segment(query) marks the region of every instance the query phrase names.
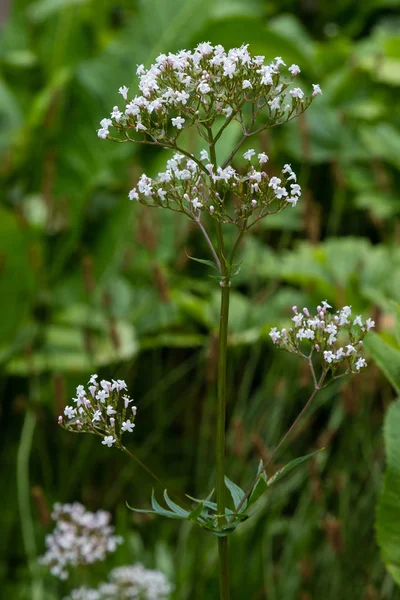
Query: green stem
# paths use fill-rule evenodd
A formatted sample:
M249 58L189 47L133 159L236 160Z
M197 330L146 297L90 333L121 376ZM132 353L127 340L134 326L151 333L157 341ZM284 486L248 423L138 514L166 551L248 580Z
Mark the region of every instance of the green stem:
M31 596L32 600L41 600L44 594L37 561L34 527L31 510L30 495L29 470L29 462L33 438L36 422L36 418L32 409L28 408L25 417L17 454L17 484L18 506L20 514L20 520L22 532L22 537L25 551L31 576Z
M216 466L217 476L216 489L218 514L224 516L225 510L225 437L226 415L226 376L227 354L227 341L228 327L230 282L228 276L222 281L221 294L221 301L219 339L218 380L217 419L216 456ZM220 589L221 600L229 600L228 553L228 542L226 537L218 538ZM224 524L226 518L219 516L219 526Z
M220 590L220 596L221 600L229 600L230 596L229 583L228 558L228 539L225 535L225 537L218 537L219 570Z

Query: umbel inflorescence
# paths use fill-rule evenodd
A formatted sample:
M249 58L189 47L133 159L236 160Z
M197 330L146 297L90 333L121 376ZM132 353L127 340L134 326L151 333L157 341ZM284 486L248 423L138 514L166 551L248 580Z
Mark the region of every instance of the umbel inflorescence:
M152 569L146 569L142 564L138 563L133 566L124 566L113 569L109 574L107 583L102 583L96 588L89 588L85 586L73 590L70 595L63 600L165 600L170 597L172 588L164 574L159 571Z
M244 229L267 214L275 213L290 205L295 206L301 194L300 186L296 182L296 175L288 164L278 174L267 175L264 164L269 160L267 154L249 150L243 154L250 166L240 173L231 164L241 145L251 136L271 127L288 122L306 110L316 95L322 93L318 84L313 84L312 94L307 97L301 88L294 84L294 79L301 71L294 63L288 69L280 56L268 63L264 56L251 56L247 45L227 51L220 45L214 46L207 42L198 45L194 51L183 50L175 54L161 54L148 70L141 64L137 69L139 93L132 97L126 85L118 89L124 100L124 107L115 106L109 118L102 119L98 134L100 138L116 141L151 144L174 150L175 154L167 163L165 171L154 178L142 174L136 187L129 192L129 197L150 206L156 206L182 212L197 222L204 211L222 223L233 223ZM217 164L216 145L232 122L239 125L237 142L231 153ZM180 138L186 130L193 127L207 145L197 156L180 147ZM228 210L228 197L233 199L233 211Z
M65 406L64 415L58 416L58 423L67 430L80 433L85 432L92 433L102 437L102 444L110 447L114 445L120 448L123 432L132 433L135 426L134 422L137 410L127 392L127 383L123 380L102 380L98 383L98 375L94 374L90 377L87 390L83 385L79 385L76 390L76 396L73 400L75 406Z
M90 564L104 560L109 552L114 552L123 541L121 537L114 534L114 527L110 524L111 514L102 510L95 512L87 511L82 504L77 502L70 504L55 503L51 517L56 523L54 531L46 537L45 541L47 550L40 562L49 567L51 573L61 579L67 579L69 575L69 568Z
M339 371L345 374L358 372L368 364L362 355L363 339L367 333L376 325L370 317L364 323L360 315L352 318L352 310L350 306L346 306L334 313L330 312L331 306L324 300L318 307L315 315L311 315L306 307L300 312L296 306L293 307L293 325L288 329L279 330L275 327L271 329L270 334L272 341L286 351L305 357L304 352L307 347L310 352L306 358L310 358L314 351L321 356L324 371L331 371L333 376Z

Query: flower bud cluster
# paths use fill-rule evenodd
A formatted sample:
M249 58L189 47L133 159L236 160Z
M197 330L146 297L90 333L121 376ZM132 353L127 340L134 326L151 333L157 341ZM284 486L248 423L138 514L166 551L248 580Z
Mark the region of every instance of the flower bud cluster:
M139 93L128 100L128 87L122 86L119 90L125 104L121 109L115 105L109 118L103 119L98 134L102 140L110 137L110 126L125 139L138 132L147 139L162 141L176 140L183 128L196 124L211 126L217 117L230 120L243 113L247 104L258 122L267 127L274 123L284 122L302 112L309 106L313 98L322 91L318 85L314 83L312 95L307 98L300 87L291 87L293 79L301 72L297 65L291 65L283 75L280 70L285 64L280 56L267 64L264 56L251 56L247 44L227 51L220 45L213 46L209 42L199 43L194 51L181 50L177 53L161 54L149 69L140 64L137 69Z
M121 445L121 437L124 432L132 433L135 425L136 408L133 404L133 400L126 394L128 384L123 380L102 380L98 383L98 375L94 374L90 377L87 391L83 385L79 385L76 390L76 396L73 400L76 406L65 406L64 415L58 416L58 423L67 430L75 432L88 432L102 437L102 444L109 447Z
M56 523L53 533L47 536L45 542L47 549L43 557L39 559L41 564L48 566L53 575L63 580L69 578L68 568L90 564L104 560L107 554L115 551L117 546L123 542L122 537L114 535L114 527L110 525L111 514L101 510L94 513L86 510L81 503L64 504L56 503L53 508L52 518Z
M186 158L183 154L177 153L167 163L165 172L160 172L154 180L143 173L136 187L129 192L129 198L151 206L157 206L185 213L195 219L203 210L223 222L239 223L244 218L249 218L254 212L258 215L279 212L289 205L296 206L301 194L301 187L296 183L297 177L289 164L284 165L279 177L269 177L262 166L269 160L265 153L258 153L256 168L251 162L256 153L253 148L245 152L243 156L250 164L248 170L242 175L231 166L213 168L206 150L201 151L200 157ZM229 214L227 201L228 197L236 198L234 214Z
M293 309L294 317L292 317L293 325L289 330L272 328L269 334L273 342L286 351L304 356L302 350L304 343L309 344L312 350L320 354L326 371L331 370L335 372L340 365L346 366L346 372L356 373L368 365L362 355L363 339L368 331L374 327L375 323L369 317L364 323L361 316L351 317L352 311L350 306L345 306L334 314L329 311L332 307L324 300L317 308L317 314L311 315L306 307L300 313L295 305Z
M92 589L83 587L73 590L69 596L63 600L166 600L172 592L172 588L164 574L159 571L147 569L139 563L133 566L125 566L113 569L109 575L109 582L101 584L97 589Z

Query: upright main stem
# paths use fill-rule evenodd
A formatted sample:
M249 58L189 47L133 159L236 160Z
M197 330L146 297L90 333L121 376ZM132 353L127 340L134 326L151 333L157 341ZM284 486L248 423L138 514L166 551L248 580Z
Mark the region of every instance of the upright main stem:
M230 282L228 278L222 281L223 285L221 289L221 303L219 333L218 383L217 414L216 462L217 480L216 489L218 514L223 515L225 511L225 437L226 415L226 377L227 355L227 338L228 330ZM229 600L230 596L229 587L228 558L228 541L227 536L218 538L220 593L221 600ZM225 518L221 515L218 520L220 525L224 524Z

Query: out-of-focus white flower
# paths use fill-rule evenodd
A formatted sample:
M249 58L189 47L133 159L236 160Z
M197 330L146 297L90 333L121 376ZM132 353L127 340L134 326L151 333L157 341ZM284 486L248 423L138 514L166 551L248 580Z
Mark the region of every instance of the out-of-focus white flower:
M115 551L118 545L122 543L122 539L114 534L114 527L110 526L111 514L101 510L94 513L86 510L81 503L65 504L56 503L53 508L52 518L56 523L54 531L45 538L46 552L38 561L48 567L53 575L62 579L68 579L70 568L93 563L103 561L108 553Z

